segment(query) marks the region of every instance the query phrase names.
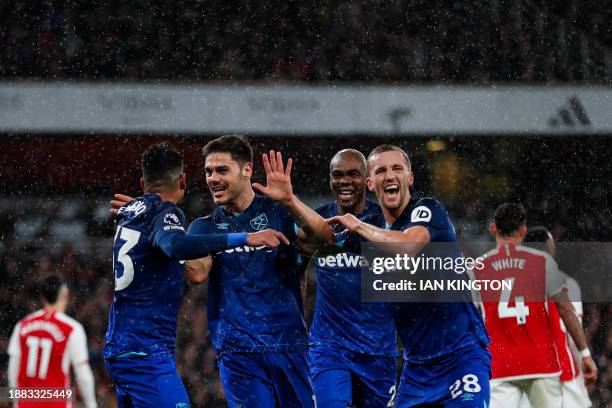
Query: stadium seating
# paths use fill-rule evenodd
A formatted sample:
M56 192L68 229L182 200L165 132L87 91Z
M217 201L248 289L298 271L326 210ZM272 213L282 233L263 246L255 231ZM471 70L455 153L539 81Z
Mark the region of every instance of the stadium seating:
M539 3L526 1L478 1L469 2L417 1L371 2L366 0L298 2L269 1L264 8L252 0L234 4L219 0L160 2L122 2L119 7L115 1L78 2L9 0L0 5L0 60L0 77L10 78L191 80L384 81L424 81L481 84L501 81L609 83L612 76L612 36L606 28L610 19L609 1L591 3L585 0L559 1Z

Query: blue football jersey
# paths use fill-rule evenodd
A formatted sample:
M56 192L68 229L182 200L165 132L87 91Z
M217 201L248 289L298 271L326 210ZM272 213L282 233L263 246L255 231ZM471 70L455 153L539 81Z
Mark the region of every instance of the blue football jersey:
M397 331L404 348L404 359L413 362L425 361L452 353L472 344L488 344L489 341L482 318L467 293L465 301L449 302L414 302L390 303L389 307L396 323ZM382 215L364 217L364 221L384 229L402 231L415 226L422 226L428 229L431 243L451 243L446 246L436 248L436 256L456 258L463 255L458 243L453 225L446 211L440 202L434 199L411 197L410 201L402 214L392 225L388 225ZM347 237L346 247L355 247L355 235L339 235ZM440 251L447 252L442 255Z
M304 350L307 346L306 330L297 269L297 251L291 246L281 245L274 249L247 246L230 249L213 254L213 264L209 279L207 308L210 334L217 353L230 352L274 352ZM286 209L268 198L256 195L252 203L243 213L236 215L228 213L220 206L208 216L193 221L189 228L189 234L200 234L246 232L255 232L268 228L283 232L290 240L295 238L294 221Z
M184 233L185 218L183 213L175 204L161 200L157 194L145 194L120 209L117 216L118 225L113 247L113 259L115 279L115 293L110 312L104 354L105 358L132 352L154 353L159 352L175 352L177 318L184 289L184 267L179 260L168 258L156 244L164 234Z
M317 276L317 294L309 341L314 345L332 345L370 355L395 355L397 342L395 326L386 303L361 301L361 255L353 253L346 252L314 259ZM326 218L338 215L336 201L316 209L317 213ZM358 216L380 215L379 205L366 199L364 211Z

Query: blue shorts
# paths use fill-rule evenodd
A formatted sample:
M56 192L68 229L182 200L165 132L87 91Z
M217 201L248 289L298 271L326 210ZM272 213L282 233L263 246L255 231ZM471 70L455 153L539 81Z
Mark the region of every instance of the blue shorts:
M292 352L271 352L261 353L227 352L221 354L218 361L220 375L229 407L267 407L300 408L304 407L313 408L315 404L314 395L308 372L305 352Z
M489 382L490 376L491 358L486 346L475 344L459 351L450 356L432 360L425 363L416 363L406 362L402 374L396 407L401 408L427 406L432 406L459 408L485 408L489 406L490 394Z
M163 408L186 408L190 406L187 393L176 368L175 357L171 354L164 353L152 355L133 357L113 358L105 360L105 365L114 383L118 408L124 408L156 407Z
M331 346L314 346L309 353L309 365L317 402L317 408L345 408L349 406L358 407L382 407L393 406L393 402L396 392L396 358L391 356L373 356Z

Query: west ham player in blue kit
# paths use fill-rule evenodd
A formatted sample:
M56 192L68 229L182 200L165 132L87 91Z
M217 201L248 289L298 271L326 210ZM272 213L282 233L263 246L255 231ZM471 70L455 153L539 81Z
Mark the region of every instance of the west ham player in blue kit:
M489 402L490 355L487 350L488 338L480 315L471 301L459 302L419 303L395 303L392 308L399 336L403 343L405 364L398 392L397 407L433 406L456 407L487 407ZM382 215L371 217L364 222L348 214L330 219L330 223L339 223L362 239L374 243L406 243L412 246L410 255L416 255L431 242L457 243L455 231L446 211L438 201L430 198L411 197L409 190L414 178L407 154L397 146L383 145L373 150L368 159L368 187L376 194L382 209ZM450 244L446 256L456 257L461 255L458 245Z
M186 183L182 158L179 153L166 143L150 147L143 155L141 183L145 194L120 208L117 214L118 226L113 247L115 282L115 294L111 308L104 352L107 368L113 380L119 407L160 407L183 408L189 406L188 397L176 369L174 354L175 350L177 317L183 293L184 269L181 260L200 258L212 253L243 245L274 247L287 240L280 232L268 230L255 234L225 232L217 235L187 235L184 229L185 217L176 205L183 197Z
M393 398L396 394L396 337L395 326L385 303L362 302L360 295L361 275L360 254L344 252L327 257L321 256L315 259L317 278L317 293L309 339L311 346L309 353L309 362L318 408L375 407L393 406ZM315 210L323 219L348 213L361 217L380 213L380 206L365 199L366 159L359 151L346 149L335 154L330 164L330 186L336 200Z
M487 407L489 400L489 386L490 356L487 350L488 339L482 320L472 302L412 303L398 304L392 312L394 316L399 336L403 343L405 364L398 393L396 407L433 406L456 407ZM398 147L383 145L373 150L368 159L368 188L376 194L382 209L382 215L370 217L365 223L350 213L328 219L329 224L341 224L356 237L375 243L407 243L415 256L431 242L456 242L455 232L446 212L438 201L431 199L418 199L410 196L409 189L414 180L407 154ZM322 219L293 195L290 179L283 169L282 158L279 154L275 161L266 167L275 183L275 191L270 196L286 205L302 223L304 228L329 244L333 244L330 230L321 225ZM450 249L449 256L456 257L460 252L457 247ZM358 246L350 243L344 244L358 252ZM360 242L350 236L349 241Z
M217 353L219 370L229 407L313 407L315 402L306 359L307 340L300 293L300 278L297 271L297 253L293 247L285 245L272 249L246 245L233 249L217 251L212 254L212 261L205 262L199 272L203 276L209 275L208 321L212 341ZM251 187L252 163L252 149L243 137L229 135L211 141L204 147L206 179L214 200L219 207L208 216L194 220L189 229L189 234L236 233L272 228L295 237L294 221L286 209L268 198L256 195Z

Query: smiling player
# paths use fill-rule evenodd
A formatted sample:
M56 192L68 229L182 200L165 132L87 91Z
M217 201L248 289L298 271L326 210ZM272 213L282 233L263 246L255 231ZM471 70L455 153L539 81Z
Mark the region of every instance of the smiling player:
M385 303L362 302L360 297L361 271L359 254L345 252L332 256L333 262L327 262L327 258L322 256L315 260L317 279L317 295L310 335L309 365L319 408L372 407L384 407L392 403L395 395L396 365L396 339L395 326ZM380 213L380 207L365 198L366 162L365 157L358 150L346 149L338 152L332 159L330 165L330 186L336 200L315 210L324 218L350 213L359 217Z
M307 340L300 293L296 250L290 246L283 246L270 250L260 247L244 246L235 249L215 252L199 271L201 277L209 273L208 321L212 341L217 353L219 370L229 407L313 407L315 402L306 359ZM252 164L252 148L242 136L228 135L209 142L204 149L206 180L214 201L219 207L208 216L194 220L189 229L189 234L216 233L240 233L272 228L291 236L295 235L294 220L284 208L267 198L255 194L251 186Z
M184 287L184 268L181 260L200 258L213 253L244 245L275 248L282 242L288 243L287 238L277 231L267 230L249 234L224 232L216 235L187 235L184 229L185 217L176 204L183 198L186 182L181 155L169 144L158 144L149 148L142 156L142 186L145 194L122 206L117 213L117 230L113 247L113 265L115 276L115 292L109 315L109 321L105 341L104 356L107 369L113 380L119 407L145 406L150 407L186 408L190 403L176 368L175 357L177 318Z
M481 318L470 298L463 302L414 303L399 303L392 308L399 336L403 343L405 364L398 393L397 407L407 407L425 405L439 405L447 407L485 407L489 400L489 384L490 356L487 350L488 338ZM409 157L399 146L383 145L373 149L368 158L368 188L376 194L382 209L382 215L367 217L362 221L350 213L330 218L328 223L339 223L352 233L345 241L343 248L358 251L362 240L374 243L403 243L410 246L412 255L416 255L431 242L449 242L448 256L457 257L461 254L456 239L455 232L447 213L437 200L411 197L409 189L414 180ZM261 191L286 206L308 233L314 234L329 245L333 243L335 239L330 229L325 227L325 220L302 203L293 193L290 179L291 159L284 170L280 153L275 155L271 151L270 158L263 156L269 186Z

